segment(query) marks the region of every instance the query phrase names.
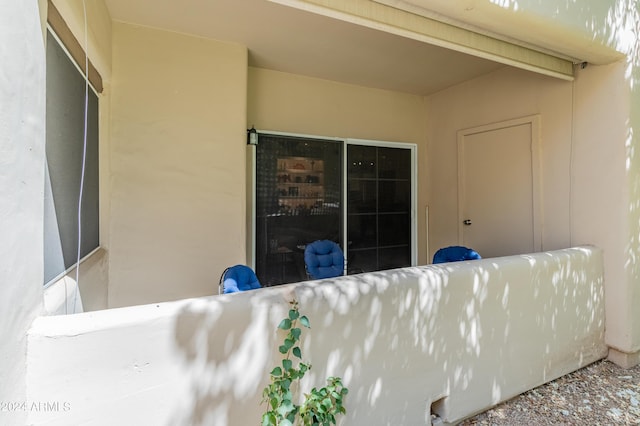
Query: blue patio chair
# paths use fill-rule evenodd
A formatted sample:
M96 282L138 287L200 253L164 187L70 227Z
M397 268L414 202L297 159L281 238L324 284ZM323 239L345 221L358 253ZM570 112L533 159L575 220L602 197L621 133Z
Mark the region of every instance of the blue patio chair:
M451 262L455 262L460 261L481 259L481 257L475 250L462 246L449 246L451 247L442 248L437 251L434 255L433 260L433 264Z
M335 277L343 275L345 266L343 252L337 243L329 240L318 240L306 245L304 256L305 265L308 277L311 279L318 279Z
M248 266L239 264L225 269L220 278L219 285L219 294L224 294L247 291L261 288L262 287L254 271Z

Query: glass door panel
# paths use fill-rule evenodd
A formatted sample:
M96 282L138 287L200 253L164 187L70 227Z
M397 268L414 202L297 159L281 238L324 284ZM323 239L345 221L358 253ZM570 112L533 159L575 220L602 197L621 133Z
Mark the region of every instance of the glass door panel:
M342 167L343 161L342 142L296 137L261 134L256 149L256 273L261 283L266 286L306 280L303 255L306 244L319 239L328 239L336 242L342 247L343 224L341 203L343 186Z
M352 272L365 272L402 267L411 265L412 247L411 229L412 185L411 178L412 174L411 149L349 144L347 148L347 225L348 245L347 250L348 270Z

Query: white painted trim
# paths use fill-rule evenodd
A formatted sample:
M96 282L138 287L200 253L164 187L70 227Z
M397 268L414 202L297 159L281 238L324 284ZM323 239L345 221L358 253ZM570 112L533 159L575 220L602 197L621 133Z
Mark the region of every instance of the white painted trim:
M338 137L322 136L299 133L286 132L266 130L256 130L258 134L263 134L279 136L286 136L313 139L344 142L347 139ZM260 142L258 137L258 139L258 145Z
M466 212L463 210L465 197L464 178L464 138L475 134L528 124L531 126L531 163L532 175L533 231L534 251L542 251L542 231L543 225L541 184L540 159L541 116L537 114L460 130L457 133L458 169L458 243L463 244L464 221Z
M425 241L426 257L427 259L426 264L431 264L432 259L430 254L429 239L429 205L425 206Z
M348 214L347 207L347 196L348 182L347 175L348 171L347 154L347 148L348 144L345 140L343 151L342 149L342 195L343 193L342 202L342 235L345 269L343 274L347 276L348 266L348 253L349 249L348 240L347 215Z
M464 162L464 139L465 135L462 130L457 132L457 175L458 183L457 181L458 196L457 200L458 232L458 245L463 245L463 222L466 215L466 211L463 211L465 196L465 188L464 181L465 183Z
M74 262L71 266L44 284L44 288L45 290L54 283L70 273L71 271L75 269L78 264ZM98 251L104 249L100 245L94 249L85 256L81 258L79 263L80 265L83 263Z
M344 140L349 144L354 145L360 145L382 147L400 148L407 149L412 149L416 148L417 144L402 142L373 140L348 138Z
M246 239L251 246L246 248L248 265L255 271L256 265L256 232L255 232L257 220L256 203L256 186L257 182L256 169L256 147L253 145L247 145L247 149L249 152L247 156L247 172L249 175L246 198L249 203L247 207L249 216L250 228L248 231L249 237Z

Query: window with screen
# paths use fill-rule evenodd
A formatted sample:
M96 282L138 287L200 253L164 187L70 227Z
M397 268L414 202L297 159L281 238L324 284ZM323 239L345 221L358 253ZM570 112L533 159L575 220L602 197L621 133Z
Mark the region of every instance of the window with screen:
M98 96L91 88L87 91L84 76L51 31L47 31L46 56L46 155L44 217L44 284L52 281L77 263L79 243L81 259L99 246L98 123ZM82 204L79 210L81 183L82 187ZM85 118L87 129L85 138Z

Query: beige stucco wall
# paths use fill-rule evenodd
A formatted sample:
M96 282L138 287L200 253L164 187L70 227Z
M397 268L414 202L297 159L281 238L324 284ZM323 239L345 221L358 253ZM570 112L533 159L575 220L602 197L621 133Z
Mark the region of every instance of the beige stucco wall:
M245 166L247 50L242 46L114 22L113 29L113 60L110 143L111 180L109 306L114 307L214 294L220 274L228 265L245 262Z
M559 52L569 57L600 64L612 63L623 57L608 46L618 37L611 37L609 29L616 19L624 20L625 13L631 18L637 0L583 0L579 1L503 0L476 0L471 3L467 2L444 0L405 0L399 2L401 7L407 5L417 12L467 27L479 32L503 39L505 38L554 52ZM387 4L393 4L395 0L381 0Z
M628 189L625 185L629 111L629 92L624 83L624 62L606 66L591 66L576 70L576 82L563 82L522 71L507 68L462 84L429 97L429 151L431 231L431 248L457 243L457 201L457 157L456 130L528 115L541 114L541 166L543 221L543 251L578 244L594 244L604 249L607 299L607 344L626 352L634 352L630 326L635 320L628 300L634 295L635 277L627 287L623 284L635 266L628 261L630 227L626 219L629 202ZM440 182L452 182L449 186L442 186Z
M505 35L528 41L577 58L609 65L601 68L590 66L577 74L574 137L577 158L572 179L575 191L573 199L571 233L577 239L583 241L589 239L605 247L607 291L607 341L615 350L611 358L623 365L640 363L640 316L633 313L640 302L640 237L640 208L640 158L637 154L639 141L637 129L640 125L640 43L637 36L640 25L640 3L636 0L588 0L577 2L542 2L535 0L477 1L474 8L466 8L463 3L429 0L428 8L465 23ZM427 0L408 0L426 7Z
M573 86L571 82L566 82L524 71L506 67L495 72L450 88L428 97L427 117L429 124L428 148L429 152L428 177L430 220L430 246L433 253L437 248L458 244L458 172L457 131L477 126L538 114L541 118L540 156L541 188L543 225L542 230L542 250L550 250L570 246L570 184L569 175L571 148L572 96Z
M300 302L300 311L309 317L312 328L303 332L302 357L313 366L302 384L303 391L322 384L328 375L342 376L349 392L345 400L346 412L339 425L427 425L431 403L445 397L439 411L445 421L455 421L605 356L602 251L594 248L581 247L553 252L384 271L274 287L241 293L64 316L39 318L29 334L30 398L37 401L53 394L70 406L68 411L30 413L29 424L65 425L82 423L101 424L213 424L223 426L258 424L262 412L261 391L268 380L268 373L279 361L275 330L293 296Z
M640 275L632 242L638 240L628 217L638 202L637 194L632 196L626 184L630 163L628 156L632 143L629 126L629 89L624 83L625 63L621 62L605 66L590 66L578 73L575 86L575 98L571 204L572 218L571 222L572 242L578 244L588 241L603 248L605 253L605 277L607 328L606 340L609 345L624 352L635 352L640 341L634 342L632 331L638 318L637 305L632 303Z
M351 85L286 73L256 68L249 68L247 125L258 129L329 137L352 138L384 141L413 143L417 145L418 191L417 208L418 238L418 265L427 262L426 249L425 209L426 203L426 145L425 99L421 96Z
M27 413L21 410L9 410L6 403L26 401L26 359L27 343L26 332L32 321L42 310L44 175L45 123L45 55L38 2L4 1L1 6L0 21L0 115L0 310L2 317L0 324L0 400L3 405L0 415L0 424L25 424Z

